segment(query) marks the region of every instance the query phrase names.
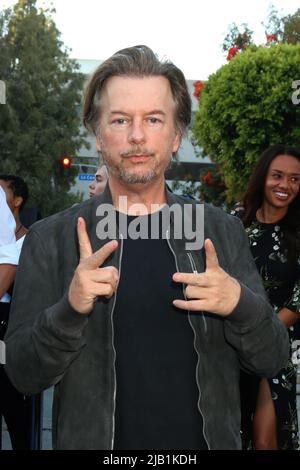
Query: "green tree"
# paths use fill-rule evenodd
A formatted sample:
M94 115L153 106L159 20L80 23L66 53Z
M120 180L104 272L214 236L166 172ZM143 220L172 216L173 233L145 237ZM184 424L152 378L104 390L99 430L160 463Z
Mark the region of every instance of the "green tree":
M300 79L300 45L279 44L268 47L261 47L251 46L241 53L236 55L230 62L222 67L214 74L210 76L200 94L199 108L194 122L193 131L194 137L198 144L213 161L219 164L221 173L225 180L227 200L230 203L238 201L244 192L253 167L262 151L271 144L282 143L300 146L300 105L293 104L292 99L293 90L292 84L295 80Z
M281 43L296 44L300 43L300 8L295 13L284 16L280 16L278 10L272 5L268 15L266 22L262 22L262 26L264 27L266 35L266 43ZM229 55L228 60L239 51L239 52L254 44L253 37L253 32L249 27L247 23L243 23L241 26L237 26L234 22L228 27L228 31L221 46L223 51L228 51L232 48L237 48L233 55Z
M266 22L262 23L264 27L266 32L270 35L275 35L277 43L300 44L300 8L293 14L289 14L285 16L280 17L278 11L272 6Z
M283 42L285 42L291 44L300 44L300 8L292 15L288 15L283 18L283 22L284 26L283 31Z
M84 143L84 136L79 133L80 118L78 112L83 84L83 76L78 71L78 65L70 58L60 39L60 35L51 16L52 11L36 8L36 0L20 0L13 8L0 12L0 48L1 52L0 71L0 79L5 81L7 93L5 105L0 106L0 145L1 159L0 166L1 172L10 172L24 177L30 187L31 203L35 204L45 216L69 206L80 199L79 195L70 194L69 190L75 178L76 170L72 167L70 178L61 175L59 161L63 155L75 155Z
M248 25L244 22L239 28L234 22L228 27L228 32L224 39L222 46L223 51L228 51L232 47L236 46L238 50L243 50L249 46L253 44L253 38L252 40L253 31L249 29Z

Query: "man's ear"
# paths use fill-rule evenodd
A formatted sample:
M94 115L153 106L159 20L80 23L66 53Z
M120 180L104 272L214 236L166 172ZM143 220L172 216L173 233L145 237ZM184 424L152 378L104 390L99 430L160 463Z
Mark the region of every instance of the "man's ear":
M99 130L96 136L96 150L99 152L101 152L102 148L100 133Z
M173 144L172 151L173 155L174 153L176 154L180 146L182 137L180 133L178 132L176 132L176 133Z

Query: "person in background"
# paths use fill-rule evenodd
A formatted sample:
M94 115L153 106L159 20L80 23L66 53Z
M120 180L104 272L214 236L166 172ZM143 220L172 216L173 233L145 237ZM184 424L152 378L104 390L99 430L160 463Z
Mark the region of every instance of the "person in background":
M18 263L18 251L16 247L16 242L15 233L16 223L11 211L7 205L5 192L0 185L0 302L7 302L7 297L6 293L14 279L16 271L16 266ZM6 324L6 319L3 317L0 318L1 332ZM1 336L0 339L4 339Z
M31 399L18 392L9 379L4 369L4 365L0 365L0 414L5 418L10 437L13 450L21 450L30 449L31 445ZM8 209L14 218L15 226L14 234L16 242L15 245L16 252L14 261L17 266L22 246L27 230L22 224L20 220L20 211L25 204L28 197L28 187L21 177L13 175L0 174L0 185L1 193L5 195ZM1 327L1 338L2 340L9 320L10 305L16 268L12 277L11 275L9 284L5 286L5 294L1 300L0 305L0 312L2 320ZM1 208L1 217L2 215L2 206Z
M96 195L100 194L104 191L106 184L108 180L108 172L107 168L105 164L101 164L103 165L100 165L95 175L94 181L89 185L89 196L90 198Z
M280 320L288 330L291 344L294 339L294 324L299 320L300 305L300 150L283 145L272 145L262 154L250 179L248 188L241 206L232 211L241 218L246 229L254 259L270 301L274 307ZM245 448L264 449L298 449L298 431L296 397L296 367L290 359L278 375L270 379L252 376L242 372L241 377L242 415L242 429Z
M240 449L239 370L240 364L253 373L272 376L285 364L288 354L288 334L266 299L260 277L255 268L246 236L240 221L221 210L169 192L165 184L165 173L191 120L191 101L185 78L181 70L169 61L160 61L148 46L134 46L117 52L98 67L87 86L83 103L84 124L96 137L96 146L109 170L109 181L103 193L34 225L26 236L19 267L13 302L11 319L6 336L7 358L6 370L17 387L25 393L36 393L55 384L54 400L53 441L55 449L112 449L116 450L157 449ZM140 237L133 228L142 225L147 228ZM191 234L196 217L198 228ZM204 213L204 225L198 213ZM195 245L188 243L196 237Z
M28 198L28 188L26 183L21 177L13 175L0 174L0 185L6 194L6 198L7 204L11 211L14 217L16 225L15 233L16 241L21 240L17 245L20 253L25 234L27 233L27 229L23 226L20 220L20 212L23 208Z

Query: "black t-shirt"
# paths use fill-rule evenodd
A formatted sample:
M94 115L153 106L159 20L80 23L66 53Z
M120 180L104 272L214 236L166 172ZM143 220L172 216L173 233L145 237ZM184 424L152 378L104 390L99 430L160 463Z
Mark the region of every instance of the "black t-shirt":
M116 364L117 384L115 422L115 438L114 449L124 450L139 449L207 449L203 436L202 418L197 405L199 394L196 379L197 354L194 348L194 333L190 325L187 312L174 307L171 300L183 298L182 284L172 282L172 275L176 270L174 257L165 240L125 239L122 258L120 279L113 318L114 324L114 341L116 352ZM135 218L128 216L129 223Z

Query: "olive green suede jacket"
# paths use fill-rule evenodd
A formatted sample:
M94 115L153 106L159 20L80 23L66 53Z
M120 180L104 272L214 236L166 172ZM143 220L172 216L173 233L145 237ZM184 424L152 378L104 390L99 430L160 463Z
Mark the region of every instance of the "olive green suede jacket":
M112 449L114 441L114 419L116 387L113 311L117 292L110 300L98 298L91 315L82 315L73 310L68 301L68 288L79 261L76 225L79 215L85 218L93 250L99 249L107 241L97 238L96 227L101 218L95 214L100 204L112 202L108 186L105 193L48 218L33 225L25 239L16 280L9 325L6 337L6 370L15 386L24 394L36 394L55 384L53 411L53 444L55 449ZM241 295L238 304L232 313L225 318L210 312L201 312L190 316L190 325L194 332L198 362L195 377L199 391L198 407L203 419L203 432L209 449L240 449L239 367L259 375L272 377L282 368L288 359L289 349L287 332L266 300L264 290L249 249L247 237L239 220L212 206L205 204L204 236L211 239L216 249L220 265L241 283ZM203 248L196 251L187 251L184 238L176 239L171 236L167 243L174 255L177 269L183 272L205 271L205 257ZM168 204L191 204L194 210L197 202L167 192ZM106 264L121 267L122 239L118 247Z

